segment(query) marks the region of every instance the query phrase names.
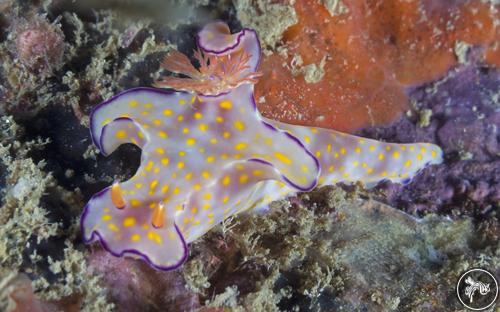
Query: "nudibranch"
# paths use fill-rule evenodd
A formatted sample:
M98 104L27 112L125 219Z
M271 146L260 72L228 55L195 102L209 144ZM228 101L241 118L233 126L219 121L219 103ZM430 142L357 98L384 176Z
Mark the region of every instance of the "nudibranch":
M298 191L308 191L325 184L360 181L369 184L374 184L382 180L405 183L427 164L439 164L442 160L442 151L437 145L423 143L411 144L392 144L354 136L330 130L292 125L264 118L257 111L253 94L253 86L261 74L257 72L261 50L256 32L248 28L232 35L227 25L222 22L213 22L204 27L197 36L199 68L195 68L187 57L176 51L167 56L163 64L164 68L184 76L162 78L155 86L175 88L175 92L152 88L137 88L125 91L98 105L91 114L91 135L94 143L104 155L111 154L120 144L133 143L142 149L141 163L135 175L127 181L117 181L92 197L84 209L81 222L85 242L100 241L104 248L115 256L129 256L141 258L157 269L173 269L182 264L188 253L187 245L227 218L240 212L252 209L262 209L272 201Z

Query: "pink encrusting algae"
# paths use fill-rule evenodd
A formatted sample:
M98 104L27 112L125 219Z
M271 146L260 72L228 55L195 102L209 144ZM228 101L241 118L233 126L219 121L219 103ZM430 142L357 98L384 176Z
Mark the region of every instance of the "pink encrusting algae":
M299 191L308 191L317 186L339 182L361 181L371 186L382 180L406 183L421 169L429 164L439 164L442 160L442 151L437 145L423 143L411 144L391 144L324 129L292 125L263 118L256 108L253 93L254 84L259 76L260 45L255 31L247 29L232 35L227 25L221 22L215 22L203 27L198 36L200 70L194 68L186 57L176 52L167 57L163 65L168 69L187 76L165 78L157 82L157 86L172 87L183 91L171 92L150 88L137 88L126 91L97 106L91 115L91 134L94 142L104 155L111 154L120 144L133 143L142 149L141 164L135 175L128 181L117 182L92 197L84 209L81 224L85 240L89 243L98 239L104 247L115 256L129 256L142 258L155 268L168 270L178 267L187 257L187 245L227 218L240 212L252 209L264 209L272 201Z

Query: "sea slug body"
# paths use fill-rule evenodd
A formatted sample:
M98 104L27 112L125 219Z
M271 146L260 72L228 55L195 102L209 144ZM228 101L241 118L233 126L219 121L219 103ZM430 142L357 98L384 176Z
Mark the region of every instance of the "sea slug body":
M230 216L246 210L262 208L272 201L293 192L310 190L317 186L344 181L361 181L370 185L385 180L405 183L427 164L436 164L442 162L442 150L435 145L423 143L411 144L393 144L357 137L326 129L297 126L263 118L256 109L252 87L260 75L257 71L260 55L260 47L256 33L248 28L232 35L227 25L221 22L213 22L204 27L198 35L200 69L195 69L186 57L175 51L163 62L166 69L183 74L188 78L167 77L157 82L157 86L172 87L178 91L172 92L151 88L139 88L128 90L97 106L91 115L91 134L94 142L104 155L111 154L120 144L133 143L142 149L141 165L134 176L128 181L117 182L92 197L84 209L81 222L85 242L91 242L99 239L105 249L117 256L135 256L143 259L156 268L168 270L178 267L187 257L187 245Z

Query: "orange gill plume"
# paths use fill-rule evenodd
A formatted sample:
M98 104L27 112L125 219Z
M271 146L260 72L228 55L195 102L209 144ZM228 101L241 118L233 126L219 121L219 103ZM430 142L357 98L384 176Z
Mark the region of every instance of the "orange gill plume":
M183 75L188 77L163 77L156 81L154 87L168 88L199 93L205 95L216 95L233 89L245 83L253 84L257 83L258 79L262 74L259 72L252 72L248 64L251 55L241 50L225 55L217 55L207 54L198 49L194 51L194 56L199 64L199 69L195 68L187 56L178 51L174 50L168 54L162 62L161 67L171 72Z

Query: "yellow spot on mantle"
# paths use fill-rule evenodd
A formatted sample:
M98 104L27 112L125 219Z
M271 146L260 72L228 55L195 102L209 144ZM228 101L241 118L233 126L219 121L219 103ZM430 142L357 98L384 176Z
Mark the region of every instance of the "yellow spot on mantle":
M116 138L121 139L125 139L127 137L127 133L123 130L120 130L116 132Z
M239 179L240 184L244 184L248 182L248 176L244 174L240 176Z
M245 128L245 124L241 121L238 120L234 122L234 126L236 130L241 131L243 131Z
M118 232L119 230L119 229L115 224L111 223L109 224L108 225L108 229L114 232Z
M157 244L161 244L162 243L162 239L160 235L158 233L151 231L150 230L147 234L148 239L153 241L157 243Z
M139 207L141 205L141 201L140 201L137 199L131 199L130 202L133 208L134 207Z
M169 186L170 185L166 184L162 187L161 192L163 193L165 193L169 190Z
M247 148L247 144L245 143L240 143L236 144L234 148L237 150L242 150Z
M263 175L263 172L260 170L253 170L253 172L252 172L254 176L259 177Z
M158 184L158 180L153 180L150 184L150 189L155 189Z
M287 165L291 165L292 164L292 160L285 155L279 152L275 152L274 156L275 156L278 160Z
M110 215L103 215L102 218L103 221L110 221L112 218L112 216Z
M124 219L123 224L124 227L130 227L135 225L136 223L136 219L133 217L128 217Z
M167 166L169 163L169 158L165 158L167 157L161 159L161 161L162 165Z
M219 104L222 109L231 109L232 107L232 102L227 100L220 102L220 104Z
M159 136L164 139L168 138L168 134L164 131L159 131L158 133L158 137Z
M200 131L204 132L207 131L208 127L207 125L202 123L203 124L201 124L198 126Z
M161 155L165 153L165 150L163 148L159 147L158 147L155 149L156 153L157 153Z

